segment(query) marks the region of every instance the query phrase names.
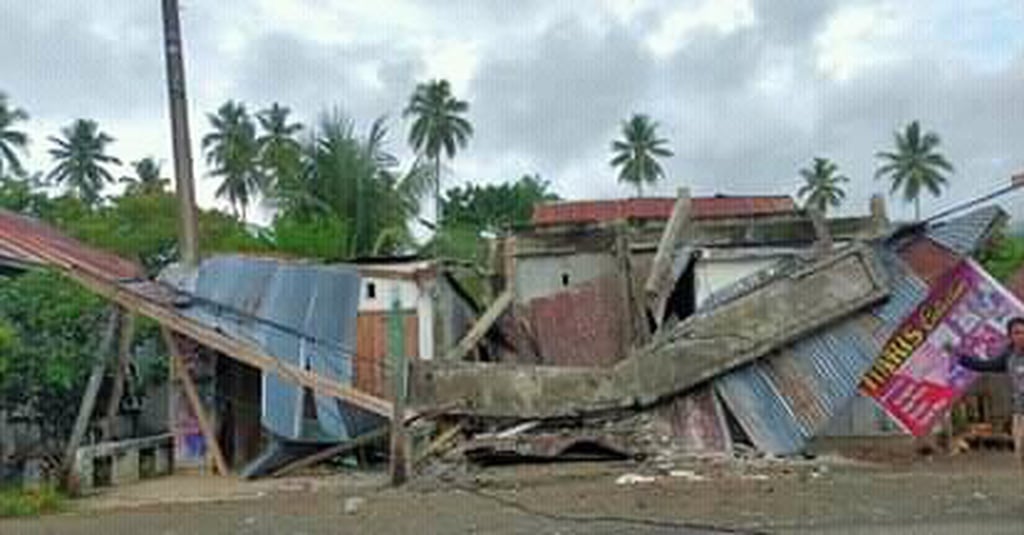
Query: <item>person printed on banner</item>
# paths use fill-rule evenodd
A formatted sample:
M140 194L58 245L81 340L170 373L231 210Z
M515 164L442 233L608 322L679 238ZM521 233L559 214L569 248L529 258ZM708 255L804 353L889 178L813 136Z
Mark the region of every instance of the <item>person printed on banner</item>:
M1024 469L1024 317L1015 317L1007 323L1007 334L1011 342L1002 353L992 359L984 359L977 356L959 355L957 359L958 364L967 369L979 372L1006 373L1010 376L1013 411L1012 431L1017 459Z

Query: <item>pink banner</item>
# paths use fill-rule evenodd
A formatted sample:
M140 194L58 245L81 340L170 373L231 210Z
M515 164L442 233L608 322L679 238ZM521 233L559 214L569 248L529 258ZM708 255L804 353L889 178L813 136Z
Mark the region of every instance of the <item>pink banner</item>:
M935 424L968 389L976 378L976 374L958 365L954 355L969 355L987 358L995 357L1006 347L1005 326L1010 318L1024 315L1024 305L972 260L962 262L933 287L927 298L900 326L884 347L881 354L861 382L861 391L875 399L889 414L909 432L917 437L929 433Z

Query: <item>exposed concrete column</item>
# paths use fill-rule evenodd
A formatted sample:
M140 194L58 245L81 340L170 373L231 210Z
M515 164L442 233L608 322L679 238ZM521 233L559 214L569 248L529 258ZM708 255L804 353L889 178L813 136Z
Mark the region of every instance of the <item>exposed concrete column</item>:
M813 207L809 207L807 211L812 223L815 237L814 250L814 254L819 257L825 256L831 252L833 248L833 240L827 219L823 212Z
M889 219L887 213L887 208L884 196L880 194L874 194L870 200L870 214L872 222L872 232L876 234L880 234L885 231L889 224Z

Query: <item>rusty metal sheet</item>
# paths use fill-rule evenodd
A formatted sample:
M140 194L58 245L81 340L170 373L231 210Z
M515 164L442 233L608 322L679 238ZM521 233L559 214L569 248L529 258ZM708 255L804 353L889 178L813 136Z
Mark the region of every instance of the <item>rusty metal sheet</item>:
M683 452L695 454L726 453L732 451L732 443L721 404L712 388L703 386L656 409L656 418L668 425L668 430L676 448Z

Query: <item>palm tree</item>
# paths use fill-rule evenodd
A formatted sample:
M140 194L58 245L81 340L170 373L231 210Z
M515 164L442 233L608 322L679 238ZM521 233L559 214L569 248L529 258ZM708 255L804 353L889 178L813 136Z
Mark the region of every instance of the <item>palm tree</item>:
M26 111L20 108L12 107L8 104L8 96L0 91L0 176L4 175L4 167L5 163L15 175L22 175L23 169L17 153L25 154L29 140L26 133L13 128L16 123L26 121L29 117Z
M441 219L441 160L442 152L450 159L454 157L458 150L465 147L473 133L473 126L463 115L469 110L469 103L457 99L452 95L448 80L433 80L427 83L418 84L402 116L414 118L408 136L409 144L417 153L433 161L434 167L433 175L436 217L439 226Z
M126 184L125 195L146 195L159 193L163 193L165 189L170 183L169 179L161 177L161 166L153 157L147 157L131 163L135 173L134 177L128 176L122 177L119 182Z
M290 109L275 102L270 107L259 112L256 116L262 133L257 139L259 164L266 178L266 189L271 190L286 182L295 180L301 169L301 146L296 137L303 127L300 123L289 123Z
M798 192L798 197L805 200L805 207L813 208L825 215L830 207L835 208L841 205L846 196L842 184L849 182L849 178L844 175L838 174L838 165L826 158L818 157L814 159L811 167L802 169L798 172L805 182Z
M665 146L669 140L657 137L658 123L651 120L649 116L642 114L634 114L630 119L622 122L622 131L623 139L613 141L611 146L613 157L610 163L613 167L620 168L618 180L636 186L639 198L643 196L643 185L654 183L665 175L664 171L657 158L674 156L672 152Z
M954 168L944 155L936 151L941 142L940 137L934 132L926 132L922 135L919 122L915 120L908 125L902 133L898 131L894 133L896 149L894 152L879 152L875 156L883 162L875 174L876 179L886 177L891 181L891 194L901 190L906 202L913 202L915 206L915 219L920 220L920 196L923 189L927 189L932 195L938 197L948 182L947 173L954 173Z
M259 168L259 148L256 135L256 128L243 103L228 101L219 108L215 114L209 114L208 119L214 130L202 139L202 145L208 163L212 169L210 175L223 178L215 193L218 198L227 198L236 217L241 221L246 221L246 208L261 192L265 183L264 178Z
M272 191L279 217L307 222L329 223L322 226L344 229L344 243L336 243L337 258L348 258L366 255L402 252L412 245L412 235L408 228L408 222L418 209L420 198L432 183L431 174L417 159L407 170L400 170L397 158L385 150L388 133L383 117L374 122L366 135L357 133L354 121L336 111L323 116L307 141L302 144L304 168L295 181L291 181Z
M115 139L99 129L98 125L94 120L79 119L61 131L63 138L50 136L49 140L57 146L48 152L57 163L56 167L46 177L55 184L62 185L87 204L94 205L99 201L101 191L106 183L114 183L114 178L105 165L121 165L120 160L106 153L107 148Z

